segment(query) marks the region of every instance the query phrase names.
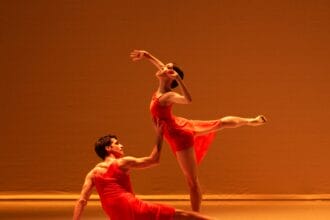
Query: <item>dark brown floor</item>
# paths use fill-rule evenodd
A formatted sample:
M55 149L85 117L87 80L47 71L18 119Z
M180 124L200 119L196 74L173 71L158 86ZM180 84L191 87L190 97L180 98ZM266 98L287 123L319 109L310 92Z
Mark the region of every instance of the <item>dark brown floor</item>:
M330 220L330 201L207 201L203 203L202 213L215 217L222 220ZM72 219L72 210L74 205L74 201L0 201L0 220L40 220L42 219L48 220ZM85 211L82 220L97 220L106 219L106 218L102 211L98 201L90 201ZM167 202L162 203L170 204L181 209L189 209L189 205L187 201L175 202Z

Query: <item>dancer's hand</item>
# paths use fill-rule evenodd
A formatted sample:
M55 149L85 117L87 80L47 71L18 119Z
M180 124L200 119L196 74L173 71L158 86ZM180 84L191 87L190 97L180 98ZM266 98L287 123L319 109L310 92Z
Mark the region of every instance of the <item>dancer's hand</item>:
M167 71L167 73L168 77L175 80L179 78L179 77L178 73L173 70L169 70L171 71Z
M142 59L148 52L143 50L133 50L130 54L130 56L133 61L137 61Z

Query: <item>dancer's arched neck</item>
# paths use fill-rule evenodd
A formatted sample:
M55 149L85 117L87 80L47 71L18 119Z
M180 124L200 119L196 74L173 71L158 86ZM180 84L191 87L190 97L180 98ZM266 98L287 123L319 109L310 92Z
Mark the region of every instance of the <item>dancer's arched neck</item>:
M159 81L159 86L157 90L158 95L159 94L163 94L172 90L170 87L170 86L171 85L166 82L162 80Z

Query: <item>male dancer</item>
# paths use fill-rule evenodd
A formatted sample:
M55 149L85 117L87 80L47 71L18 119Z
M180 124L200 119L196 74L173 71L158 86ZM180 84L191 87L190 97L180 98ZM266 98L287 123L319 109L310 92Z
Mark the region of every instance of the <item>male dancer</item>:
M162 127L158 121L155 124L157 137L155 145L150 155L145 157L138 158L129 156L124 156L123 145L119 143L117 137L113 135L109 135L99 138L95 144L95 150L98 156L102 158L103 162L97 164L87 175L84 182L80 197L77 202L74 209L73 220L79 220L90 196L93 188L95 186L101 201L103 209L107 215L112 220L199 220L207 220L212 219L198 213L181 210L165 205L146 202L136 198L133 192L128 171L133 168L147 168L155 165L159 163L162 144L163 140L162 136Z

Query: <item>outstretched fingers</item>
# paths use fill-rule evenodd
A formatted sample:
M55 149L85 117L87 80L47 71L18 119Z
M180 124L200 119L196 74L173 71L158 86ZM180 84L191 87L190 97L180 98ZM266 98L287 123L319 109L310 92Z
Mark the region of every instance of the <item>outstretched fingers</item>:
M144 54L144 51L140 50L133 50L130 54L130 56L133 61L137 61L142 59Z

